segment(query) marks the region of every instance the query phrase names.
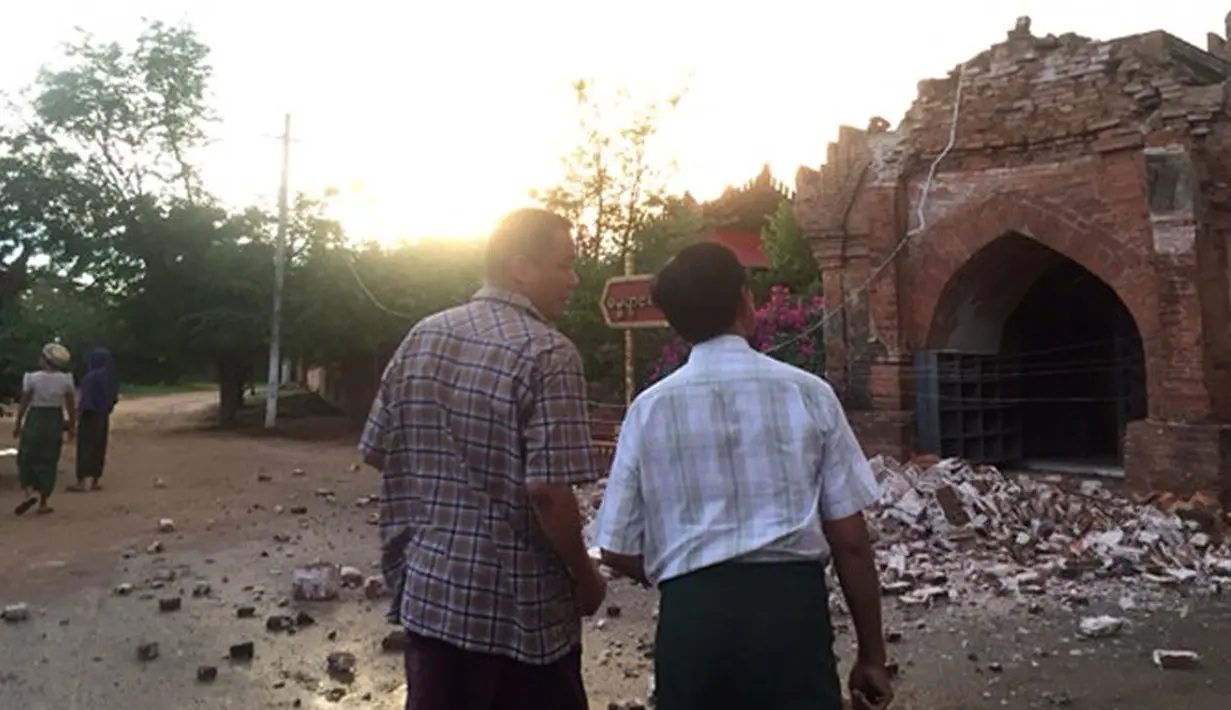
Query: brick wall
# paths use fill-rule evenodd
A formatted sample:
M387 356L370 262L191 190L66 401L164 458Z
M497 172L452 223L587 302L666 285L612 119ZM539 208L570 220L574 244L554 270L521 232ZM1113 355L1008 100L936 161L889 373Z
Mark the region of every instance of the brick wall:
M829 377L842 394L869 450L909 453L913 428L913 352L924 347L996 352L997 323L1003 323L1036 278L1058 260L1072 259L1112 287L1131 315L1145 348L1148 419L1127 432L1125 472L1137 487L1214 488L1231 494L1226 428L1231 419L1231 271L1227 246L1231 233L1231 125L1227 113L1231 63L1160 31L1101 42L1072 35L1034 37L1024 17L1006 38L941 79L920 81L917 98L896 130L876 117L865 130L843 127L820 170L800 169L795 210L822 269L827 303L847 306L830 320L825 333ZM1197 446L1201 457L1185 456L1181 450Z

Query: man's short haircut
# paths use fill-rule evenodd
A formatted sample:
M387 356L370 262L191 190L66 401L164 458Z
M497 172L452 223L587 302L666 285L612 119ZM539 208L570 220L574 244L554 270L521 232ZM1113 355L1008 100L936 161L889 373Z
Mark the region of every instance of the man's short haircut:
M568 219L542 208L523 208L511 212L500 221L490 235L486 247L486 271L489 276L499 275L518 256L536 257L547 251L561 232L572 233L572 224Z
M729 332L734 325L738 315L746 282L745 270L734 253L724 245L712 242L701 242L686 247L678 253L657 273L651 284L651 300L662 311L672 328L685 340L691 344L698 344Z

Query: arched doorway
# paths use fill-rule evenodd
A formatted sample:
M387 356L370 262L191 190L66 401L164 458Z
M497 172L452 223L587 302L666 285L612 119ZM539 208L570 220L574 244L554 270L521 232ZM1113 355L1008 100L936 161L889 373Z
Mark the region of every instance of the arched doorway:
M942 455L1079 472L1115 473L1122 460L1125 428L1128 422L1146 417L1146 383L1142 340L1130 312L1112 288L1075 261L1029 237L1010 232L985 245L954 273L937 303L928 337L929 349L916 356L920 445Z

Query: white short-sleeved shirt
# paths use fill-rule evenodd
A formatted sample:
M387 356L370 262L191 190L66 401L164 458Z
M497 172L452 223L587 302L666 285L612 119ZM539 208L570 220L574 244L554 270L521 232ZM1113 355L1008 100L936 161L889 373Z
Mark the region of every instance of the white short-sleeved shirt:
M684 366L637 397L626 414L595 528L597 546L618 554L642 555L648 579L655 584L725 561L762 561L827 560L831 552L820 523L855 515L879 498L879 487L832 388L821 378L755 351L742 337L724 336L695 346Z
M23 392L31 393L31 407L62 407L65 403L65 395L74 391L75 385L71 374L59 372L35 371L25 373L23 380Z

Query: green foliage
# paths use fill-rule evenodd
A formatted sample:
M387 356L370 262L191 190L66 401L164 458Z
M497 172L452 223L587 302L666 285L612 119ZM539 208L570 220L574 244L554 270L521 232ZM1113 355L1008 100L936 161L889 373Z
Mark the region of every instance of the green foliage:
M117 42L99 44L85 32L65 47L66 66L42 71L38 77L33 107L37 120L32 131L51 137L78 155L91 181L110 190L114 198L131 200L145 195L172 196L192 201L204 195L196 169L191 160L191 151L205 142L204 126L211 114L205 99L212 70L208 62L209 48L200 41L193 29L150 22L129 48Z
M579 345L589 379L608 384L600 396L610 399L618 397L623 375L623 334L606 326L599 304L606 280L627 273L649 273L660 267L682 242L695 236L704 227L704 219L691 203L668 194L662 161L654 156L654 143L664 112L677 106L683 95L682 91L665 100L632 107L628 91L620 90L606 102L594 95L591 81L579 80L575 84L578 118L578 143L562 160L564 171L561 181L551 188L531 193L547 208L571 219L577 228L579 286L559 327Z
M785 286L792 294L813 295L821 293L821 282L817 264L795 218L791 203L784 199L779 202L776 209L767 219L761 230L761 243L770 263L770 270L752 276L759 295L768 296L771 287L775 285Z
M634 107L629 106L630 97L626 90L617 91L611 100L604 102L593 95L591 81L581 79L574 83L578 116L578 144L562 160L565 175L557 185L531 194L546 207L571 219L578 229L578 255L581 260L598 261L636 251L635 239L639 233L664 212L668 195L661 161L654 160L651 149L664 109L657 101ZM684 94L680 92L667 98L666 108L675 108Z
M42 345L49 342L60 342L69 348L76 365L92 345L110 340L116 331L116 324L107 303L84 297L74 283L50 276L33 279L30 287L4 306L0 313L4 325L0 330L0 353L21 370L31 369L35 366Z
M319 362L328 362L358 351L376 351L398 341L416 320L464 301L481 286L482 244L473 241L425 240L387 250L371 244L356 249L337 245L313 248L289 273L286 286L288 343L295 353Z

